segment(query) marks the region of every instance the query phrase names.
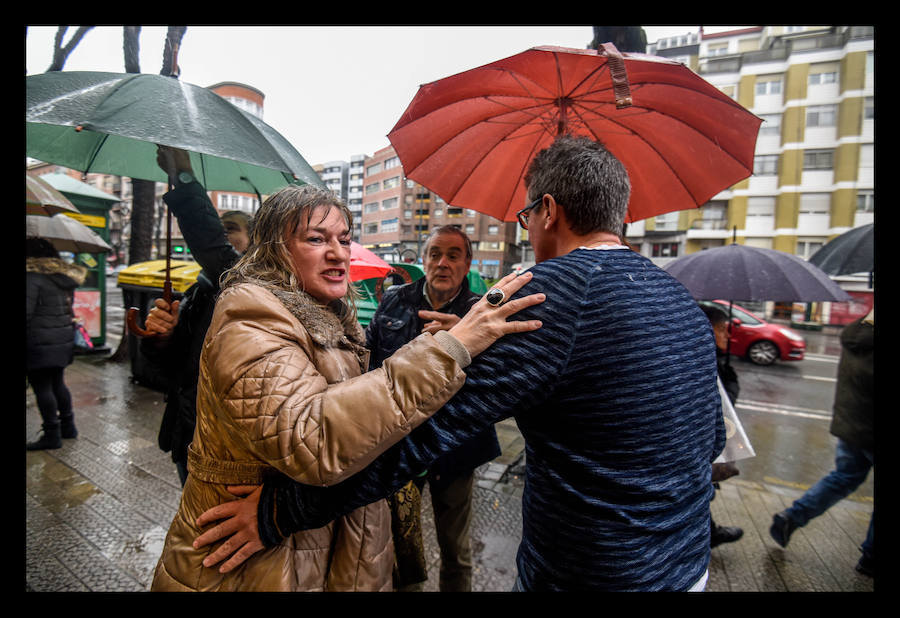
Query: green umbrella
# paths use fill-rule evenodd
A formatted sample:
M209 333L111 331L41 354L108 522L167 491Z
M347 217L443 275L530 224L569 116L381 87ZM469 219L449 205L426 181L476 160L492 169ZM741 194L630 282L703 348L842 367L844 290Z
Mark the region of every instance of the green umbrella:
M241 110L211 90L182 82L175 77L151 74L124 74L97 72L50 72L26 77L26 156L85 172L97 172L166 183L168 179L157 163L157 144L189 151L193 170L199 182L208 190L254 192L260 197L291 184L323 184L313 169L283 136L258 118ZM171 300L169 269L171 234L171 212L167 216L167 266L163 298ZM137 310L131 309L126 317L130 329L141 337L150 335L136 323Z
M189 150L196 177L207 190L271 193L289 184L323 184L314 170L287 140L265 122L243 111L210 90L161 75L72 71L68 72L50 72L26 77L26 156L85 172L105 173L166 183L167 178L156 162L156 144Z

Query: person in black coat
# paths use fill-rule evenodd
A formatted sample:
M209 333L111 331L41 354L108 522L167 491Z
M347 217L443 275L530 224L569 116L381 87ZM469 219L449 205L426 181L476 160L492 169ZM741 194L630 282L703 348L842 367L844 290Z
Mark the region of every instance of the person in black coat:
M202 268L196 283L187 290L180 301L174 301L171 306L162 299L156 299L144 326L157 335L141 340L140 351L149 360L164 368L168 383L165 409L157 442L164 452L170 452L183 486L187 477L187 450L192 440L196 421L196 401L200 354L219 290L219 280L223 273L236 263L249 244L252 219L249 214L238 211L228 211L220 217L202 186L195 180L187 152L179 149L159 147L158 164L169 176L172 190L163 196L177 221L191 253Z
M469 531L475 468L499 456L501 452L495 430L491 428L431 465L427 474L408 484L390 500L397 566L396 580L399 590L420 591L427 576L420 524L419 493L427 480L429 486L441 559L439 585L440 591L471 591L471 551ZM398 349L425 331L433 332L449 329L481 298L469 289L468 278L472 255L470 239L460 230L452 226L442 226L434 230L425 243L423 258L425 276L410 284L388 288L366 331L366 345L371 352L369 370L377 368Z
M64 368L73 362L74 334L73 327L74 315L73 308L74 290L85 280L87 268L64 261L50 242L42 238L26 238L26 377L35 395L42 420L43 435L37 440L26 444L26 450L58 449L62 446L61 438L77 438L71 396L64 380Z

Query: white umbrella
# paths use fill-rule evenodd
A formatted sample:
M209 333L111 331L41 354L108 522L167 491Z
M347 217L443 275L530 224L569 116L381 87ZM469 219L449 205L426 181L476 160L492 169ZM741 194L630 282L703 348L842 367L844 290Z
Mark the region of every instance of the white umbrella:
M26 173L26 215L39 215L50 216L62 212L69 212L78 213L79 211L66 197L44 180Z
M75 253L99 253L112 251L111 247L97 234L88 227L76 220L64 214L58 214L51 217L32 215L26 216L26 237L40 237L49 241L57 250Z

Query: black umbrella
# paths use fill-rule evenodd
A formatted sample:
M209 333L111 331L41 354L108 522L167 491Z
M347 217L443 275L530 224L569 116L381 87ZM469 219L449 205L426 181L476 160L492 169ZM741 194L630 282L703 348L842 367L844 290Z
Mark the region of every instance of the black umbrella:
M809 258L809 262L813 264L829 275L836 276L860 273L872 273L874 269L874 223L855 228L836 237L827 243Z
M845 301L850 299L849 295L816 266L796 256L780 251L737 244L730 245L701 251L678 258L664 266L665 270L681 282L697 300L727 299L740 300L805 302L820 301Z
M735 244L705 250L678 258L662 267L681 282L696 300L709 300L722 299L729 300L729 327L731 323L731 305L734 300L761 301L765 300L799 302L826 301L846 301L851 297L817 267L795 256L780 251ZM728 343L730 353L730 336Z

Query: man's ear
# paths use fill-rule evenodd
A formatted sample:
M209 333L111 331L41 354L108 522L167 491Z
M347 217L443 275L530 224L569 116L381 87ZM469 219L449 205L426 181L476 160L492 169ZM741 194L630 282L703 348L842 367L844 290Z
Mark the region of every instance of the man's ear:
M544 221L544 225L545 229L550 229L559 221L560 213L560 207L553 196L549 194L545 194L543 198L543 204L546 209L546 215Z

